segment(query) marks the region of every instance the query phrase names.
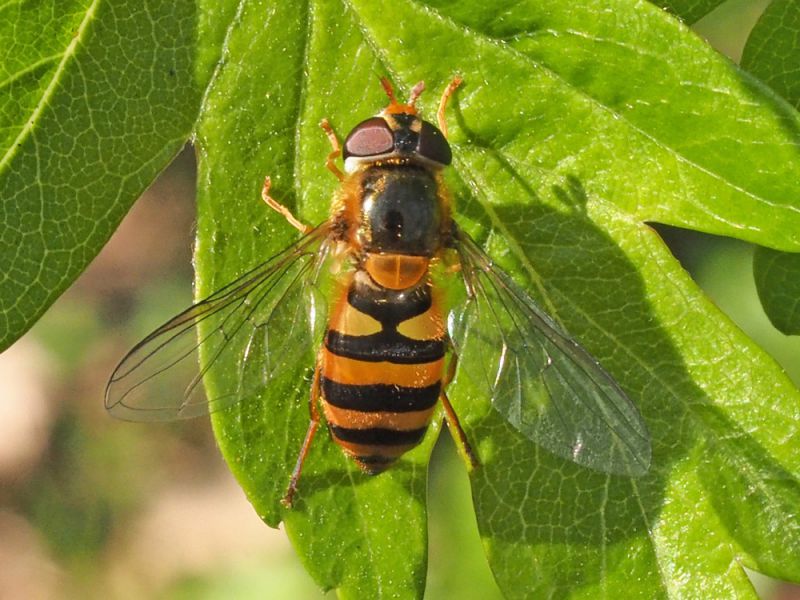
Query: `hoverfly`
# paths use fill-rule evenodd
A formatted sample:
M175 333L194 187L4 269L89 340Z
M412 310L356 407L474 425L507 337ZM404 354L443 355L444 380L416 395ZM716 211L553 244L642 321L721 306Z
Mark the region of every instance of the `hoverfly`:
M116 367L106 388L105 406L113 416L138 421L179 419L214 412L259 392L250 381L266 387L272 373L265 365L273 352L292 353L316 343L316 360L310 395L310 423L283 501L290 507L308 450L322 420L320 405L332 439L368 474L381 473L423 439L437 402L441 401L449 427L474 467L479 463L446 393L460 356L470 359L468 375L513 427L554 454L599 471L634 476L648 471L651 451L648 433L639 413L612 377L517 285L453 220L450 196L442 175L452 159L445 119L446 102L462 81L457 76L444 91L439 104L438 127L420 118L415 105L425 85L417 83L406 104L397 101L387 78L381 81L390 103L380 113L357 124L341 144L327 120L320 123L333 146L325 165L341 181L327 221L311 229L270 196L270 179L266 178L261 197L304 234L296 243L162 325L133 348ZM240 371L229 375L225 389L203 393L202 377L220 355L235 352ZM463 285L465 301L449 307L440 291L443 277ZM191 374L180 389L162 389L172 367L189 364ZM320 310L319 293L323 276L334 280L330 311ZM262 340L284 337L266 351ZM261 377L244 377L254 364ZM344 172L335 164L343 156Z

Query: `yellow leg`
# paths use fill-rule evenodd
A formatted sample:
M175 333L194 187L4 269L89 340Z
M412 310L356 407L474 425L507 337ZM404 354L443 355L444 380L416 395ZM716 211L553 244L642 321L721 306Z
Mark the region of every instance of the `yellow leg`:
M461 77L456 75L444 91L441 97L439 107L437 113L438 127L446 138L448 133L445 117L446 106L450 97L463 81Z
M283 216L288 222L302 233L305 234L309 233L313 228L299 221L291 212L288 208L278 202L268 194L271 186L271 179L268 175L265 179L262 189L262 198L268 206Z
M319 399L319 366L317 366L315 372L312 384L309 403L310 417L310 422L298 457L286 492L281 502L286 508L292 508L294 495L296 493L298 484L301 474L303 465L320 422L319 412L317 407L317 403Z
M479 467L480 463L475 452L474 452L460 423L456 413L450 403L445 391L446 387L454 377L458 358L454 355L449 367L443 383L441 394L441 400L443 405L448 426L459 449L462 455L468 462L472 470Z
M341 182L345 179L345 177L341 170L337 167L334 161L341 155L341 148L337 137L332 127L326 118L320 122L320 126L323 130L331 143L332 151L328 154L325 165Z

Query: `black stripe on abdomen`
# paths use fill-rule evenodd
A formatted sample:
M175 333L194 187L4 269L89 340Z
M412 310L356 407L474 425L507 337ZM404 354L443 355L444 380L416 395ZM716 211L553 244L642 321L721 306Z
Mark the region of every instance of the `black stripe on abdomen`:
M398 430L383 428L374 428L358 429L346 428L328 423L333 436L345 442L374 446L402 446L414 444L415 445L421 441L427 430L427 425L420 428L409 430Z
M441 386L440 382L424 387L406 387L390 384L356 385L339 383L329 379L323 375L321 379L321 383L324 400L333 406L340 408L365 412L410 412L428 409L434 406L439 397Z
M325 344L330 352L336 355L368 362L378 362L385 361L398 364L416 364L432 362L443 357L445 353L445 347L444 340L438 339L418 340L406 337L394 330L384 330L370 335L353 336L331 329L326 333Z
M355 309L377 320L385 327L392 327L403 321L422 314L429 310L433 304L429 285L419 285L411 290L393 290L382 288L376 288L356 281L349 289L346 301Z

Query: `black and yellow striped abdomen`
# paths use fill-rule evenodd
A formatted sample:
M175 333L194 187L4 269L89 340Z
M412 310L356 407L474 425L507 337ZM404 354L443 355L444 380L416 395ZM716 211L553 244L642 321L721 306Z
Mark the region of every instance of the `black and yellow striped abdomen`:
M367 472L378 473L390 466L398 457L418 444L424 436L441 390L445 356L445 339L441 311L434 299L427 278L410 289L393 290L377 286L364 271L357 271L332 311L320 358L320 387L323 407L333 439Z

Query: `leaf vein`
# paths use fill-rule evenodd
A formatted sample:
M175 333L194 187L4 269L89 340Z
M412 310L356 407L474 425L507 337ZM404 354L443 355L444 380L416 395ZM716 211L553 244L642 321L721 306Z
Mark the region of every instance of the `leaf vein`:
M40 59L20 70L12 74L4 80L0 82L0 90L6 87L25 76L37 70L38 68L57 61L58 60L63 57L63 53L58 53Z
M48 84L25 124L0 160L0 172L4 171L16 155L24 140L30 135L56 89L67 67L68 62L75 54L80 43L84 38L86 31L96 12L100 0L93 0L77 29L75 35L67 46Z

